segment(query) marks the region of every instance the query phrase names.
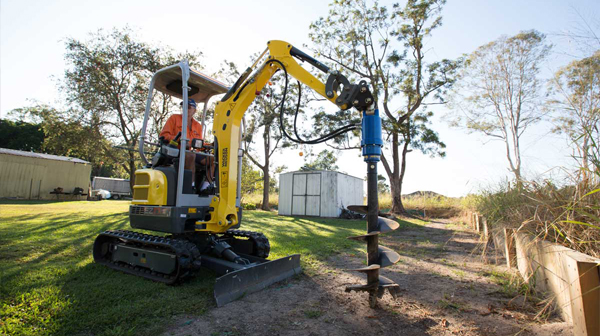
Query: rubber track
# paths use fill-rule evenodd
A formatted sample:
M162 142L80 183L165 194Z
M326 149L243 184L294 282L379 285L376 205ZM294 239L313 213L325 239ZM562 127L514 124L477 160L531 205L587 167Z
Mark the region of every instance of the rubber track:
M253 253L254 256L266 259L269 255L270 251L270 244L267 237L264 234L257 232L241 230L227 230L225 234L227 236L247 238L253 242L254 249L255 253Z
M121 230L107 231L100 234L97 239L103 236L109 238L111 243L134 246L150 250L172 253L176 255L177 261L177 270L171 274L163 274L146 269L142 267L133 266L123 262L119 262L102 259L97 259L95 254L94 256L95 261L116 270L142 277L152 280L168 284L173 284L187 276L200 267L200 253L196 245L186 240L144 234L137 232ZM97 247L94 247L95 252Z

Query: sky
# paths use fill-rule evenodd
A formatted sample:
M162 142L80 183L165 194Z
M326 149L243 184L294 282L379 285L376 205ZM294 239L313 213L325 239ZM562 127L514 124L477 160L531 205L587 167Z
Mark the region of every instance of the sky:
M35 101L61 107L65 98L56 88L65 71L65 38L86 40L92 32L130 26L141 41L173 47L176 51L202 51L206 74L216 72L224 59L246 66L251 55L264 49L268 40L284 40L299 47L310 42L308 36L310 23L327 14L329 1L306 0L298 1L237 1L137 1L56 1L0 0L0 118L6 118L9 110L30 105ZM507 0L503 1L449 0L443 10L443 24L426 42L427 50L426 59L456 58L504 35L513 35L523 30L535 29L547 35L554 48L548 60L542 67L542 78L548 78L558 69L579 56L574 43L557 35L578 29L581 19L577 13L590 20L600 16L600 0ZM428 189L453 198L489 188L510 177L502 144L449 126L440 116L448 112L445 106L432 107L436 116L431 127L439 133L440 138L447 146L445 158L431 158L415 151L409 154L403 193ZM552 123L544 122L529 130L523 138L522 157L525 176L529 178L562 178L566 173L559 167L572 167L573 161L565 137L551 133ZM366 166L356 152L345 151L338 154L339 170L360 177L366 176ZM299 150L288 150L275 156L275 164L285 164L290 171L299 169L304 163ZM313 150L318 153L324 147L317 147ZM380 1L388 6L394 2ZM385 174L380 164L380 173ZM328 110L335 111L335 105Z

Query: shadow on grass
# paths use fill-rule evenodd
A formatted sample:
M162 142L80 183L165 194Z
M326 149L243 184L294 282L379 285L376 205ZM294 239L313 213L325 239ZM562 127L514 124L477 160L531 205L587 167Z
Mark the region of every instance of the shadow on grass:
M71 335L75 334L116 335L138 334L161 328L161 321L175 314L200 314L213 305L212 291L215 275L207 270L180 286L168 286L121 273L93 263L92 258L92 247L96 236L104 230L128 229L128 216L120 208L97 215L68 210L51 214L31 214L32 209L23 207L24 214L9 217L3 216L0 225L0 304L3 322L0 326L0 334L21 335Z
M0 304L4 304L2 332L15 335L27 334L54 335L88 334L103 335L154 334L164 330L164 319L174 315L187 314L198 315L214 307L212 292L215 275L205 270L179 286L169 286L118 272L93 263L91 253L94 239L101 231L128 228L127 203L109 202L84 202L80 204L46 201L19 201L8 204L29 204L41 206L37 208L13 207L14 216L8 217L0 215L0 275ZM308 273L316 271L331 255L347 252L358 254L365 252L365 245L345 238L366 232L366 222L362 220L350 220L277 216L271 212L250 211L245 213L242 229L263 232L270 238L272 249L271 259L295 253L302 253L302 266ZM423 226L400 220L401 227L397 232L424 230ZM47 204L53 204L52 212L43 208Z

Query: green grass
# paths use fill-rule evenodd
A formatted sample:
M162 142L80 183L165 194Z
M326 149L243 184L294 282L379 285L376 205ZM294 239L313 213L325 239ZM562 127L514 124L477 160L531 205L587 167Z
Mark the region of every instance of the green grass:
M111 229L129 229L127 210L129 201L78 202L0 201L0 335L150 335L163 331L171 317L184 314L199 315L214 307L212 292L215 275L208 271L202 271L195 277L178 286L169 286L118 272L94 263L91 253L93 241L99 232ZM309 275L327 270L326 257L343 251L360 256L365 253L364 245L344 238L364 232L366 222L334 219L299 218L279 216L272 212L245 211L242 229L264 232L271 241L271 259L300 252L303 270Z
M512 298L520 294L523 295L528 295L533 293L530 287L520 276L506 272L498 271L494 269L490 269L492 270L482 272L481 275L488 277L492 281L497 284L501 286L500 293L508 298Z

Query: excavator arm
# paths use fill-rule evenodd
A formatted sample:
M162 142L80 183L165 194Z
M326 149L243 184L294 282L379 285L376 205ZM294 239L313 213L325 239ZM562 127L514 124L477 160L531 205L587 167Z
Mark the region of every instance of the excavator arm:
M330 69L325 65L286 42L274 40L268 42L266 50L262 53L251 67L246 70L217 105L215 111L213 130L216 145L215 154L217 169L216 178L218 190L218 196L214 196L210 207L214 209L209 221L196 223L198 231L223 232L239 223L237 197L238 172L241 155L239 141L242 120L248 108L260 93L277 71L284 71L286 75L291 76L343 110L355 107L361 111L369 109L374 103L373 99L366 82L362 81L358 84L352 84L342 75ZM297 60L305 61L321 71L328 74L328 80L324 83L300 65Z

